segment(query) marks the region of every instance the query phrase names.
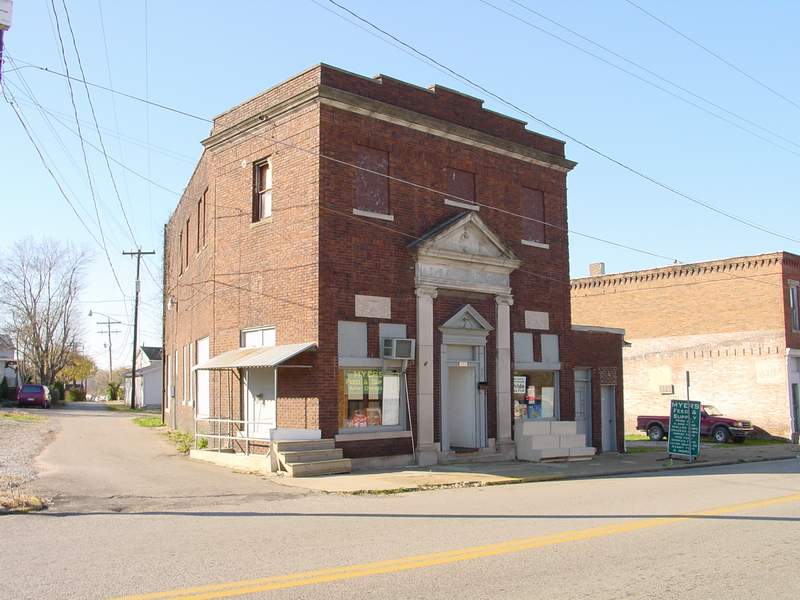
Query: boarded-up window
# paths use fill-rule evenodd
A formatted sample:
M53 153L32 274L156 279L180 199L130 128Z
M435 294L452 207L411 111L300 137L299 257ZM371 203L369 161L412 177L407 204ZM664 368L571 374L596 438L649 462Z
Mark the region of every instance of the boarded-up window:
M522 187L522 199L521 214L523 215L522 224L522 239L528 241L540 243L545 243L546 240L544 220L545 222L544 199L543 192Z
M453 201L475 203L475 177L473 173L451 168L448 168L446 172L447 180L447 192Z
M388 153L384 151L362 146L358 146L357 164L359 168L356 173L356 209L381 214L389 214L389 179L384 176L389 174L389 162Z

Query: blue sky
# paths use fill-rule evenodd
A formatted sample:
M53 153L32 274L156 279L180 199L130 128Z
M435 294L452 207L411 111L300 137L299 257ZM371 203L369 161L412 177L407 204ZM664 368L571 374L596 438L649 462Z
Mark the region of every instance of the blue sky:
M785 148L770 144L512 19L476 0L384 2L341 0L347 6L528 111L623 162L690 195L794 238L800 238L799 200L800 110L724 65L622 0L554 2L519 0L526 5L728 109L790 140L782 140L739 122ZM87 80L209 117L320 61L366 75L382 73L424 86L435 82L482 97L486 96L362 31L309 0L208 2L82 0L67 2ZM686 262L784 249L800 253L800 245L746 227L711 212L635 176L569 141L566 154L580 164L569 176L569 227ZM56 189L7 104L0 102L0 172L4 246L25 235L60 237L92 250L94 258L82 307L108 313L124 322L114 340L115 362L129 362L131 306L114 283L109 266ZM705 2L637 0L640 4L800 105L800 78L798 74L800 4L793 2ZM210 125L94 89L91 94L109 155L175 193L183 190ZM96 235L97 228L77 137L59 122L76 129L65 79L27 68L3 76L56 172ZM160 344L160 268L163 225L179 197L111 164L138 243L157 252L143 276L142 343ZM6 51L14 58L63 71L49 0L16 0L13 28L6 36ZM133 261L120 253L133 248L101 154L86 148L109 250L127 296L133 295ZM572 275L584 275L589 262L603 260L611 272L663 265L668 261L571 235ZM654 79L506 0L491 2L649 79ZM95 146L98 142L83 88L74 84L84 134ZM85 319L87 349L106 366L100 327ZM560 137L552 131L487 97L485 106L529 121L529 128ZM60 0L56 3L72 72L79 72ZM48 126L25 95L24 83L51 115Z

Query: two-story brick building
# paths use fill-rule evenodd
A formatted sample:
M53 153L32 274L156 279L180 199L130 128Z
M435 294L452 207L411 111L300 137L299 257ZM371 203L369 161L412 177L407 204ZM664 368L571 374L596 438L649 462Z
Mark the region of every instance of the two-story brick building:
M691 398L714 405L726 414L752 421L754 425L770 434L797 440L800 429L800 307L798 303L798 288L800 280L800 257L787 251L615 274L602 274L573 280L572 299L573 318L626 329L631 346L624 350L625 369L626 429L635 430L636 414L668 414L670 398L686 398L686 372L689 376Z
M566 437L561 442L612 450L622 447L621 331L571 326L565 177L575 164L564 157L564 142L526 130L524 122L483 109L481 100L438 86L425 89L384 76L366 78L320 64L217 116L196 170L165 230L165 418L170 427L193 431L197 415L203 427L246 440L249 450L275 440L324 438L361 465L431 463L471 454L514 457L514 418L572 421L585 444ZM249 423L208 423L207 416Z

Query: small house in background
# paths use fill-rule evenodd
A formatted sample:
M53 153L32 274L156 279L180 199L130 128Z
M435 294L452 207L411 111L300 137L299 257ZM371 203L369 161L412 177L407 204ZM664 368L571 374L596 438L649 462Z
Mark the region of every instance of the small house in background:
M590 267L590 276L572 281L572 316L575 320L625 328L630 347L624 350L625 425L627 431L635 431L637 414L669 414L669 399L686 397L687 372L691 399L711 404L727 415L752 421L753 425L772 435L798 440L800 436L800 256L786 252L765 254L678 265L626 273L606 274L601 262Z
M136 364L136 408L160 408L163 394L162 381L162 359L163 349L159 347L142 346L137 353ZM131 371L125 373L125 401L129 406L131 398Z
M17 363L16 348L10 337L0 333L0 382L4 377L9 390L9 398L13 398L16 392L17 382Z

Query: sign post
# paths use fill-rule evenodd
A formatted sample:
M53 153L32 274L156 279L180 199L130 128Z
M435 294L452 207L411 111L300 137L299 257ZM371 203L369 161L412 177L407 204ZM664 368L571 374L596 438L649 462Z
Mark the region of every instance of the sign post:
M672 400L671 404L667 453L669 457L681 458L692 462L699 456L700 444L700 428L701 406L700 402L685 400Z

